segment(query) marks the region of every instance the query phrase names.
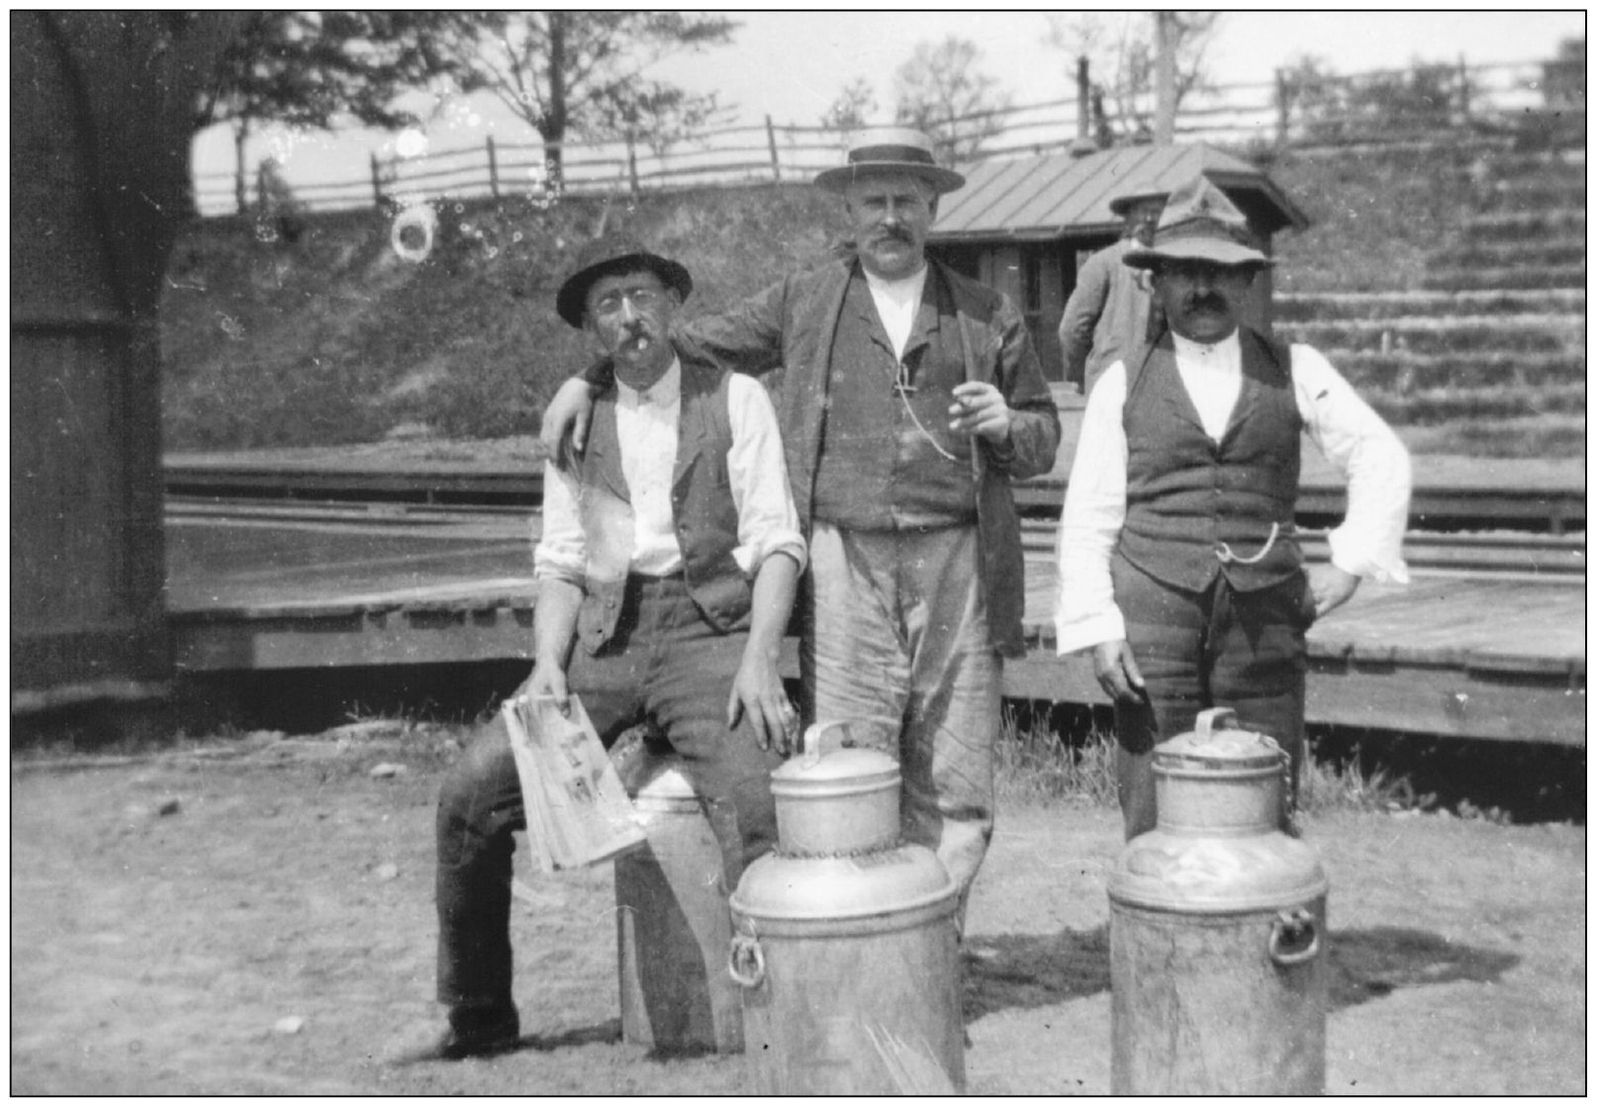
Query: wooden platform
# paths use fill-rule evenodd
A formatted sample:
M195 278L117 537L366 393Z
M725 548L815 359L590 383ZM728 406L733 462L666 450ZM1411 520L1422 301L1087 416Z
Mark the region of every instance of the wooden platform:
M168 602L179 668L194 671L427 663L532 658L531 519L513 513L495 517L451 512L375 511L357 520L310 508L260 508L247 517L195 508L168 516ZM1406 588L1363 585L1354 600L1312 630L1308 715L1315 722L1477 738L1584 745L1586 728L1585 589L1583 577L1420 575ZM1050 563L1043 559L1029 562L1028 627L1032 648L1027 658L1006 665L1006 692L1013 697L1078 702L1103 702L1086 658L1054 656L1050 619L1054 582Z

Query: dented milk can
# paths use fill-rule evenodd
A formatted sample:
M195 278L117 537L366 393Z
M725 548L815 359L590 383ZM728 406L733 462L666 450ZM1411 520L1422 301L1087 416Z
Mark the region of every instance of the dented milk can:
M647 757L626 782L646 834L646 846L621 855L615 862L620 1003L623 1038L658 1053L737 1052L743 1047L741 988L727 976L726 959L731 932L721 848L679 760L674 757Z
M1234 720L1231 709L1200 713L1194 731L1157 746L1154 753L1158 826L1128 843L1109 877L1112 1002L1112 1092L1119 1094L1321 1094L1324 1088L1327 989L1326 876L1312 849L1279 830L1285 755L1269 736L1223 726Z
M804 751L771 774L780 834L778 848L748 867L730 901L734 931L728 970L744 988L745 1041L756 1093L780 1095L950 1093L962 1090L965 1082L956 919L958 888L930 848L899 842L900 770L892 758L875 750L842 747L821 755L821 733L842 727L823 723L806 730Z

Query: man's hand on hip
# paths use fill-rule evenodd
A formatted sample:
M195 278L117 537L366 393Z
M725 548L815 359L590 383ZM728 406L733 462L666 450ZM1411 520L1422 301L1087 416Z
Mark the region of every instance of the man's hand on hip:
M1355 593L1360 582L1360 577L1329 563L1316 566L1309 570L1310 590L1315 603L1315 616L1319 619L1349 600Z
M1011 431L1011 413L1003 394L992 384L973 381L967 381L955 387L952 393L956 401L949 409L951 430L980 436L997 446L1008 444Z
M1094 665L1096 677L1101 686L1114 701L1130 703L1142 701L1144 694L1144 681L1127 640L1116 640L1102 643L1094 647Z

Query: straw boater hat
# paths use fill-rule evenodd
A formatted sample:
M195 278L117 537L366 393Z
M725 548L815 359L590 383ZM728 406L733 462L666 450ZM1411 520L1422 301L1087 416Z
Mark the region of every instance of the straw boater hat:
M563 284L557 294L556 309L561 318L574 328L582 328L588 290L597 281L607 275L644 269L654 272L666 285L676 290L681 298L686 299L692 290L692 280L686 268L678 263L649 251L635 240L621 236L608 236L588 243L580 250L576 269Z
M900 172L912 174L928 181L939 195L963 187L965 179L962 175L937 164L931 139L924 133L909 128L885 127L859 132L852 137L846 165L822 171L815 179L814 184L830 191L842 193L853 179L875 172Z
M1167 190L1142 189L1137 191L1120 195L1112 199L1109 206L1113 214L1124 217L1131 208L1147 201L1158 201L1164 203L1170 194Z
M1152 245L1129 250L1123 257L1124 264L1137 268L1151 269L1164 260L1199 260L1227 266L1246 265L1265 266L1271 263L1269 258L1257 248L1244 216L1219 188L1201 175L1175 189L1167 201L1154 234Z

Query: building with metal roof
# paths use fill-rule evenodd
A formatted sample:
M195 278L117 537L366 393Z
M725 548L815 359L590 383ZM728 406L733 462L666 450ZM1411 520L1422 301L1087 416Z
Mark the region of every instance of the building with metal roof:
M1137 192L1168 191L1201 172L1225 192L1241 210L1268 256L1274 234L1285 229L1305 229L1310 220L1261 168L1204 144L1146 145L980 162L961 166L966 186L943 197L929 243L954 267L1010 295L1023 310L1049 376L1057 381L1064 375L1056 330L1082 261L1120 238L1123 222L1109 207L1115 197ZM1256 326L1269 327L1270 269L1257 280L1249 315Z

